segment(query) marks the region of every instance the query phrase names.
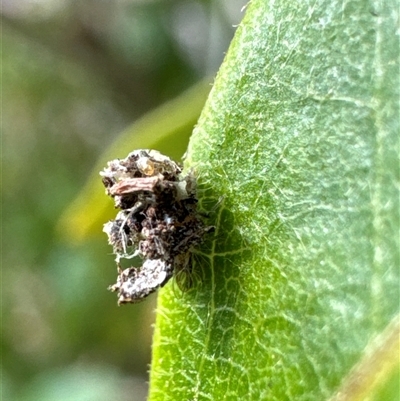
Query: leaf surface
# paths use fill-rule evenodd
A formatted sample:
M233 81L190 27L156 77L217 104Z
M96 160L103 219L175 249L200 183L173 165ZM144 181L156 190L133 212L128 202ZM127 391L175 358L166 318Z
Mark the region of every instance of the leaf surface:
M370 341L386 328L399 311L399 164L398 160L399 104L399 60L396 30L398 8L392 2L338 1L270 1L254 0L250 5L233 41L190 142L186 165L198 174L200 204L208 212L223 198L216 211L211 211L210 223L217 227L194 256L193 275L201 277L190 291L180 294L171 283L160 292L152 362L150 400L318 400L332 398L351 370L361 360Z

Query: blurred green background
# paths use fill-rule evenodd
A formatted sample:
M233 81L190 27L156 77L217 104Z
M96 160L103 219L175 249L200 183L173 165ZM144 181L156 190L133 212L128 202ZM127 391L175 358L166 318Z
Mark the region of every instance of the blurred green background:
M2 56L2 157L2 394L3 400L44 401L144 400L146 396L156 295L137 305L117 307L115 295L105 290L116 278L115 266L105 234L99 229L81 241L60 235L59 220L83 188L99 157L118 137L120 133L148 112L174 98L200 80L215 75L242 15L241 9L247 0L204 1L64 0L2 0L3 35ZM130 148L115 157L125 157Z

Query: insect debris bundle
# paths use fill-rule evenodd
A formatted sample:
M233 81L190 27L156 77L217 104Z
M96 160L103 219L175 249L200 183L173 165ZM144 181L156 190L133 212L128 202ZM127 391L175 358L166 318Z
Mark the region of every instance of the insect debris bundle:
M172 276L188 268L191 247L201 242L204 234L212 228L206 227L197 213L196 180L192 173L182 176L182 168L169 158L154 150L141 149L132 152L124 159L118 159L108 162L108 166L100 173L107 194L114 199L115 207L120 209L115 219L105 224L103 230L108 236L109 243L113 248L118 269L117 283L108 288L112 291L118 292L118 304L139 302L159 288L165 285ZM131 267L121 270L120 259L130 259L137 256L144 260L141 267Z

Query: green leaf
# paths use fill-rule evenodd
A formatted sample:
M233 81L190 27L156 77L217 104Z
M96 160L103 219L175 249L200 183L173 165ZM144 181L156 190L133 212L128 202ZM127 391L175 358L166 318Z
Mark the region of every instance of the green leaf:
M216 231L196 253L192 274L202 276L192 289L182 295L170 284L160 291L154 340L150 400L320 400L335 396L351 371L362 359L368 344L385 329L399 312L399 163L398 159L399 103L398 7L393 2L337 1L271 1L253 0L236 34L190 142L186 165L198 172L200 205L208 211L223 197L218 209L211 213L210 224L216 225ZM396 352L386 357L396 359L387 373L391 377L398 365ZM349 392L344 399L356 399Z
M58 224L58 232L66 239L73 242L79 242L96 233L101 233L103 224L113 217L114 210L112 203L108 197L104 196L104 187L101 182L99 173L106 165L108 161L120 157L125 157L131 150L143 148L157 149L177 160L181 158L186 149L193 125L196 123L210 89L208 78L192 87L181 95L147 114L122 133L108 149L100 157L88 179L86 184L76 198L62 215Z

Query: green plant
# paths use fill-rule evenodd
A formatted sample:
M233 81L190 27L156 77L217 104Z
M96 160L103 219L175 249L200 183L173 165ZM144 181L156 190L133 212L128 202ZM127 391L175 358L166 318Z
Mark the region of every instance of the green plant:
M160 292L152 362L150 400L318 400L330 397L352 377L350 371L373 347L367 344L387 326L392 338L398 331L399 288L398 261L398 101L399 97L398 42L396 35L396 7L388 2L367 4L363 1L271 2L259 0L252 2L236 34L190 142L185 167L195 169L199 177L201 203L206 211L222 197L222 203L211 218L216 226L216 234L197 255L194 272L202 277L192 290L179 296L171 284ZM364 399L387 381L392 388L399 356L388 352L386 369L377 363L367 369L373 378L336 394L337 399ZM383 349L394 351L399 344L383 342Z
M399 70L398 39L396 35L398 8L391 2L366 2L362 0L301 2L253 0L233 41L189 144L185 166L198 174L200 206L210 214L209 222L216 227L215 235L209 235L201 248L195 251L193 274L200 277L189 291L182 293L170 283L159 293L151 372L150 400L318 400L330 398L337 400L393 399L398 395L399 267L399 164L398 160ZM130 144L117 156L123 157L133 148ZM139 142L135 148L153 146Z

